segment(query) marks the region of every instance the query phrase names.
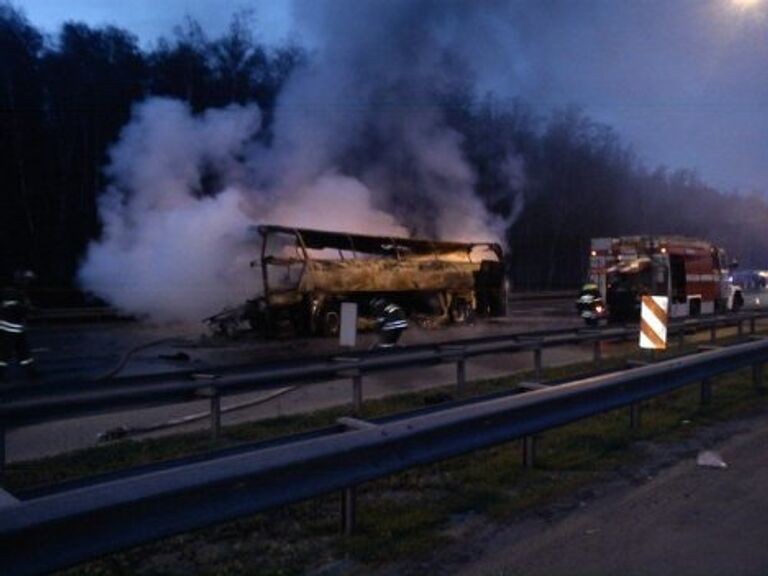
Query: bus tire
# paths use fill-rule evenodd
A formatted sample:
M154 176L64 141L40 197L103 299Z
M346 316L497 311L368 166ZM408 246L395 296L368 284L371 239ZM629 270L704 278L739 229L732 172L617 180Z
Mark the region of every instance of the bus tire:
M474 320L474 312L470 304L465 300L461 298L454 298L450 310L450 317L452 322L456 324L471 324Z
M326 308L322 314L322 332L325 337L334 337L338 336L340 329L340 316L339 311L335 308Z

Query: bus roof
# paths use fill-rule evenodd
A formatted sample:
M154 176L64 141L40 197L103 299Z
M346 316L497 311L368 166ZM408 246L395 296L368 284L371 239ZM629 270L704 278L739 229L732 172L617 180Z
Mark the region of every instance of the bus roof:
M444 241L386 236L378 236L326 231L303 228L296 228L273 225L259 225L257 229L262 238L274 233L291 234L299 238L307 248L315 249L332 248L374 254L391 254L395 250L418 254L469 252L476 247L488 247L501 261L503 253L499 244L491 242L466 242Z

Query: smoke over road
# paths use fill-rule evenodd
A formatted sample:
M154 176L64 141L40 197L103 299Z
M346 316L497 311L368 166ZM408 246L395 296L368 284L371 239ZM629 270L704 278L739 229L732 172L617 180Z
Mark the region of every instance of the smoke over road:
M257 254L249 240L248 227L260 222L373 234L414 235L457 240L501 240L508 223L489 212L474 190L476 178L462 151L462 135L446 123L444 101L469 87L479 38L466 36L466 25L475 30L488 18L486 6L452 2L416 1L361 2L338 0L331 2L297 2L297 19L318 49L290 78L279 96L269 145L258 137L262 119L257 106L235 106L194 116L184 103L155 97L140 103L112 149L106 172L112 184L99 203L103 230L102 239L91 244L80 271L81 285L123 310L161 320L194 320L241 301L258 290L258 276L248 264ZM520 163L511 156L504 171L512 180L521 178Z

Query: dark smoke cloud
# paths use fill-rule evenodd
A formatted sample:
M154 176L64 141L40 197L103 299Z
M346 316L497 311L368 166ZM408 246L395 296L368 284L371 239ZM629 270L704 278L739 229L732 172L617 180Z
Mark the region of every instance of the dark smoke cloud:
M322 49L312 67L296 75L287 86L279 107L276 126L277 142L274 152L283 162L268 161L276 170L275 181L289 189L326 171L331 166L357 178L365 186L375 191L376 206L393 214L414 233L445 238L501 237L505 223L494 219L474 194L475 177L462 152L462 136L446 124L441 101L471 84L473 63L467 58L474 55L467 48L483 39L465 37L461 26L470 20L469 15L486 13L491 4L483 4L472 8L466 2L403 1L361 2L343 1L297 2L296 18L301 28Z

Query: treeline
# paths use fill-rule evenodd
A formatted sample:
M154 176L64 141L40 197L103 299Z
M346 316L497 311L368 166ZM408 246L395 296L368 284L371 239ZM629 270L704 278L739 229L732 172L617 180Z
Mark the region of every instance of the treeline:
M510 273L514 286L521 288L569 288L582 282L589 264L590 238L650 234L674 234L705 238L726 247L731 258L739 260L741 267L768 268L768 236L764 232L768 217L768 203L764 195L720 191L706 184L690 169L647 168L610 127L593 121L577 108L557 112L545 119L537 118L528 106L519 102L501 104L490 101L476 108L471 113L461 112L459 124L466 135L466 151L478 169L480 191L500 213L511 213L517 200L519 215L507 234L510 251ZM518 153L525 168L525 178L521 186L499 199L498 191L506 186L503 159L512 149Z
M207 39L198 23L189 21L177 29L171 39L161 39L151 51L142 51L135 36L116 27L91 28L81 23L66 23L54 39L46 38L9 4L0 2L0 240L0 274L5 281L19 267L33 267L45 284L70 284L88 241L98 236L97 199L106 184L103 168L107 161L107 151L129 119L132 104L151 95L174 97L187 101L195 111L235 103L258 102L268 127L276 96L290 71L302 57L301 51L293 47L270 49L255 41L248 13L235 14L228 32L218 39ZM261 138L270 137L266 128Z
M308 57L297 47L269 48L257 41L248 14L236 14L227 33L216 39L207 38L198 24L190 20L150 50L141 50L134 35L115 27L93 28L75 22L64 25L55 39L47 39L9 4L0 5L0 273L5 279L18 267L33 267L46 285L70 285L88 241L98 236L97 197L107 184L103 173L108 149L129 119L132 104L153 94L186 100L195 112L232 103L258 102L266 121L259 137L269 142L270 121L277 95L290 73ZM768 205L762 196L718 192L687 170L647 169L609 127L597 123L575 108L540 118L524 102L476 101L466 92L445 100L445 112L452 126L464 135L465 151L478 176L477 189L491 210L515 220L507 232L513 285L524 288L574 287L582 280L587 266L590 237L660 233L702 236L723 244L747 266L767 266L768 235L763 234L763 223L768 221Z

